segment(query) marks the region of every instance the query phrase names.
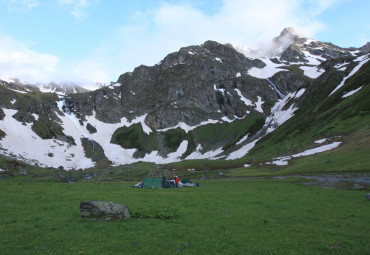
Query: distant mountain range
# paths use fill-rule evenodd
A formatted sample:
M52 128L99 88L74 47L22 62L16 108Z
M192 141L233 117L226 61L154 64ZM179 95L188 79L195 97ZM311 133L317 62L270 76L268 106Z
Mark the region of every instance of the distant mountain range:
M322 152L351 144L346 138L353 136L360 140L369 135L369 86L370 80L369 43L360 48L342 48L332 44L303 37L290 28L285 28L280 35L261 48L235 47L230 44L221 44L214 41L206 41L203 45L189 46L168 55L155 66L139 66L132 72L122 74L116 82L91 92L72 84L29 85L15 80L0 80L0 154L5 157L17 159L27 163L47 167L62 167L66 169L82 169L105 166L114 166L141 161L153 162L161 164L186 160L203 159L238 160L240 167L246 167L252 164L264 164L287 165L292 159Z

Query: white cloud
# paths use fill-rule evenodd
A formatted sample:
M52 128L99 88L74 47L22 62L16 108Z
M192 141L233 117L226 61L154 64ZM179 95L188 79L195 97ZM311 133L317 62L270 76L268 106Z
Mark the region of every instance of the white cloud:
M0 33L0 77L5 78L18 78L22 80L33 82L50 81L50 79L55 72L55 69L58 62L58 58L52 55L39 53L31 50L26 46L18 42L12 38L8 36L4 35Z
M11 44L7 44L8 49L0 44L1 48L0 53L6 59L6 63L0 62L1 67L15 75L20 75L26 73L33 79L38 78L56 80L80 80L107 81L116 80L120 74L132 70L141 64L153 65L161 60L169 53L176 51L181 47L202 43L207 40L214 40L224 43L228 42L237 45L251 45L263 41L269 40L278 35L284 27L295 27L298 32L308 37L312 37L325 26L318 18L319 14L343 0L257 0L223 0L220 8L213 14L207 14L189 4L178 4L162 3L156 9L134 13L130 18L130 23L116 28L110 35L103 38L99 45L92 50L90 56L73 63L58 63L57 57L45 54L37 53L17 43L9 49ZM98 2L95 0L55 0L59 6L63 6L75 17L79 19L86 17L89 8ZM19 0L16 2L28 2ZM34 0L28 3L38 2Z
M39 1L37 0L7 0L5 1L8 5L8 10L13 11L18 11L29 10L39 6Z
M91 4L89 0L57 0L60 5L64 5L69 7L71 15L78 19L83 19L87 14L88 6L89 8Z
M141 64L153 65L163 59L167 54L189 45L200 44L208 40L214 40L224 43L230 42L235 45L248 45L255 44L261 41L271 40L274 36L277 36L284 27L295 27L297 31L306 36L310 37L325 26L316 18L317 14L323 12L333 4L332 0L321 1L309 0L304 1L288 0L281 1L277 0L224 0L222 5L218 12L211 15L207 15L189 4L176 4L162 3L158 8L145 13L134 13L130 25L124 25L118 28L96 48L88 61L99 63L104 63L102 68L107 71L106 75L114 80L123 72L130 71Z

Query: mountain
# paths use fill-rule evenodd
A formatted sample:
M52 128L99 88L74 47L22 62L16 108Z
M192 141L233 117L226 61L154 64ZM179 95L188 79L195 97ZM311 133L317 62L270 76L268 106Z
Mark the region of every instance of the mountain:
M105 166L116 166L141 161L163 164L185 160L202 159L217 159L223 162L233 162L235 167L253 164L264 164L287 165L290 160L335 148L345 148L346 137L363 136L368 132L369 104L366 96L369 92L369 44L359 48L345 48L303 37L291 28L286 28L263 49L248 50L228 44L223 45L214 41L206 41L203 45L188 46L168 55L155 66L139 66L133 72L120 75L117 82L90 92L76 87L58 87L55 83L43 88L14 81L0 81L0 153L4 156L45 167L58 167L66 169L82 169Z

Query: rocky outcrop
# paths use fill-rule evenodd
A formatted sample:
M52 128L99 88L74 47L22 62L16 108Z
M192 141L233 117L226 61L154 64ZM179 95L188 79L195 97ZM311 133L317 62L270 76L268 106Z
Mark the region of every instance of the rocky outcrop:
M126 205L118 204L108 201L81 201L80 206L81 216L89 221L117 221L124 220L130 218L130 214L129 209Z
M5 114L2 108L0 108L0 120L4 120L3 119L5 116Z
M287 94L293 92L298 91L300 88L308 86L310 81L308 80L310 79L305 76L301 75L295 72L279 72L272 76L270 80L272 81L283 94Z
M91 134L93 134L97 132L97 129L89 123L87 123L86 128L89 132Z
M83 119L87 115L96 114L96 118L106 123L118 123L123 116L130 121L137 117L146 115L146 123L150 128L159 129L176 126L180 121L192 126L209 119L220 119L225 116L231 119L243 116L250 110L242 101L235 89L237 75L241 79L246 78L248 69L254 67L262 68L266 65L258 59L249 59L229 45L223 45L213 41L208 41L201 45L182 48L177 52L169 54L161 63L151 67L141 65L131 73L126 73L120 76L116 84L102 88L90 93L68 95L65 99L68 110L75 113ZM245 97L257 100L257 94L250 92ZM258 83L257 79L249 77L250 86L253 87L253 79Z
M358 49L364 54L368 53L369 51L370 53L370 42L368 42L363 46Z
M336 46L331 43L329 43L313 40L306 38L300 38L293 43L282 53L280 57L280 61L291 63L300 62L305 63L309 63L311 59L306 56L305 52L314 56L323 61L327 59L352 56L348 49L346 49Z

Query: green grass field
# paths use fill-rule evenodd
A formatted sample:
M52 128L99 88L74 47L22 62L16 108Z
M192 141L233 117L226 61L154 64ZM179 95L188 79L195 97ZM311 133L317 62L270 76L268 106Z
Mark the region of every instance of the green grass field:
M85 183L18 182L13 178L0 181L0 240L1 254L198 254L370 254L369 240L370 226L369 216L370 202L365 199L367 191L349 190L331 190L301 185L298 179L275 180L271 179L229 180L216 180L200 181L200 188L166 189L139 189L131 188L133 183L113 183L109 182ZM106 200L128 205L133 215L153 211L166 213L176 212L177 217L170 220L134 218L119 222L88 222L80 217L79 205L82 200Z

